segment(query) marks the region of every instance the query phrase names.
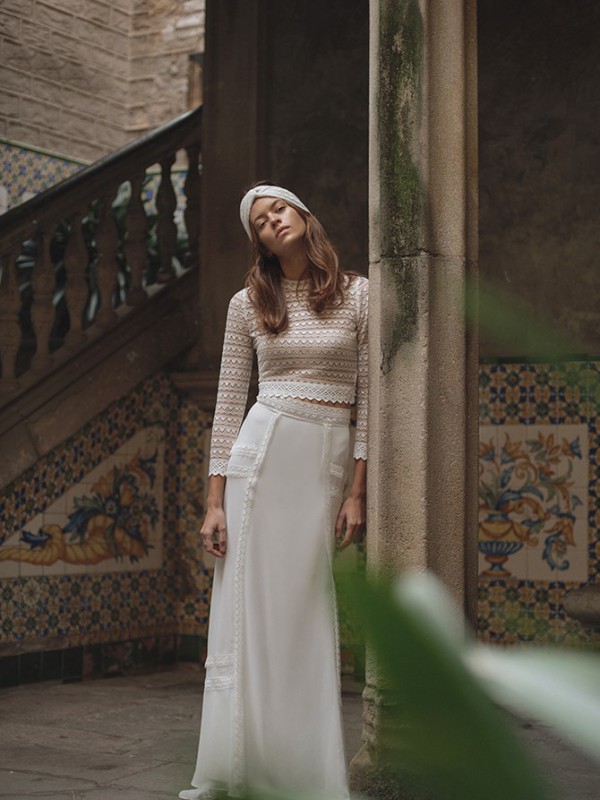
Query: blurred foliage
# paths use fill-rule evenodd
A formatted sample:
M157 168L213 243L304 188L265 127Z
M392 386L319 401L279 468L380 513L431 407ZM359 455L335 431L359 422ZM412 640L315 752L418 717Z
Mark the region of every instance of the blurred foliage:
M505 353L527 360L560 360L585 351L584 345L570 337L562 330L536 313L519 297L505 288L479 279L468 284L465 311L467 322L478 328L481 338L500 344Z
M526 647L505 650L477 643L468 631L461 612L435 578L428 574L408 574L397 580L370 579L347 558L337 563L336 580L372 650L377 672L377 690L383 697L375 756L380 787L399 800L556 800L556 796L520 740L504 708L553 726L556 734L600 761L600 658L596 653L568 652ZM320 795L262 791L246 795L248 800L327 800Z

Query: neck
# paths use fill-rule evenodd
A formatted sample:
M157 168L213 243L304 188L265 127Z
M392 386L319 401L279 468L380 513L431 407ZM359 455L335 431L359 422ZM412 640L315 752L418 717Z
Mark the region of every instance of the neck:
M283 259L280 258L280 265L283 277L289 280L299 280L306 276L308 272L309 262L308 255L303 247L302 250Z

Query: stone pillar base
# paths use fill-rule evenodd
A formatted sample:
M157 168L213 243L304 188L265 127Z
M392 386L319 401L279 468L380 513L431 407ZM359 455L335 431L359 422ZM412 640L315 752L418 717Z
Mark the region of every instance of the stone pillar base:
M349 770L350 786L352 792L361 795L367 796L376 800L433 800L432 796L416 785L414 780L411 776L402 773L400 766L392 768L382 766L382 761L367 744L363 744L360 750L352 760Z

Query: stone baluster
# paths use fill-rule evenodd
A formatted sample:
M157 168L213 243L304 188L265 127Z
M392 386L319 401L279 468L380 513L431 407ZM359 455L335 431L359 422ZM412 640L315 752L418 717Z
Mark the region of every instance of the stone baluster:
M125 217L126 232L125 243L125 252L131 275L131 283L127 293L127 305L132 306L141 305L147 298L147 294L143 286L143 280L148 258L148 249L147 242L148 224L141 194L145 173L143 172L131 178L131 195Z
M199 259L200 216L201 180L199 169L200 143L198 143L186 148L188 159L188 169L184 187L184 193L187 201L184 216L188 237L188 248L184 264L188 268L197 268Z
M18 384L16 376L16 360L22 336L19 320L19 313L21 302L17 281L15 264L18 252L15 250L4 255L2 259L2 270L0 282L0 357L2 368L2 375L0 381L0 393L8 393L16 389Z
M96 281L100 296L100 307L95 321L104 326L111 324L116 320L117 316L113 306L113 297L117 286L118 274L117 252L118 246L118 232L112 207L112 202L114 195L114 190L104 193L100 199L101 205L101 213L96 235L97 250Z
M56 285L54 267L50 253L50 248L52 236L50 228L41 232L38 239L39 245L38 253L33 271L32 280L33 300L31 308L31 319L36 341L36 351L31 363L31 368L36 372L44 372L52 366L53 361L49 349L50 337L55 318L54 294Z
M82 224L83 210L78 210L70 216L70 234L64 257L66 272L65 298L69 314L70 326L65 341L65 346L70 349L77 349L86 341L86 335L84 329L84 315L89 296L89 288L86 276L86 270L88 262L88 252L83 235Z
M156 282L163 283L170 281L175 276L172 261L175 252L177 237L177 228L173 218L176 207L176 197L172 183L171 174L171 169L175 159L174 153L161 161L161 180L156 201L158 214L157 231L159 258L159 269Z

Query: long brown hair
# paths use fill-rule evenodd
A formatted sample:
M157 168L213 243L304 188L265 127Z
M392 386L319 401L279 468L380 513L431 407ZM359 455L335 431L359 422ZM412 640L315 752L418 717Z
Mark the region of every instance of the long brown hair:
M306 223L305 244L309 260L307 301L310 308L318 314L343 304L349 277L340 271L338 255L335 249L317 218L290 202L286 201L302 218ZM268 332L276 335L286 330L289 324L288 313L282 282L282 271L277 257L268 253L260 242L253 226L252 228L253 262L246 276L246 285L249 289L250 299L261 321Z

